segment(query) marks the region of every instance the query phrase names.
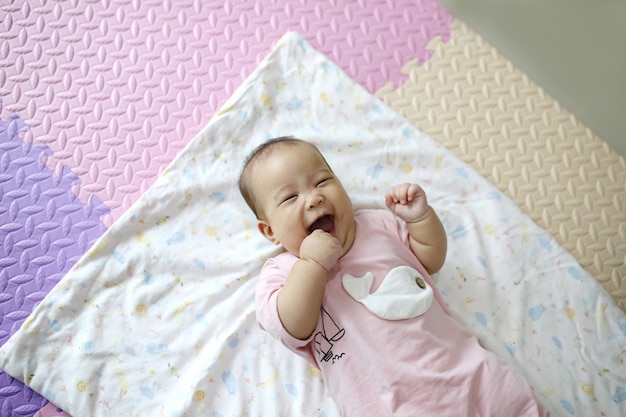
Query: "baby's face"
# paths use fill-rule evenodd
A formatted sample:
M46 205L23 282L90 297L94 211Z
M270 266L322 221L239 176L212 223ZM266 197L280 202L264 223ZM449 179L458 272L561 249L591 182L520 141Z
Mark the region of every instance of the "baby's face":
M259 229L263 235L276 244L282 244L285 249L294 255L299 256L300 247L304 239L316 229L321 229L337 238L346 253L352 244L355 232L353 208L350 199L342 185L327 165L322 157L313 147L304 144L277 150L268 157L257 162L251 175L254 194L262 210L262 217L259 221Z

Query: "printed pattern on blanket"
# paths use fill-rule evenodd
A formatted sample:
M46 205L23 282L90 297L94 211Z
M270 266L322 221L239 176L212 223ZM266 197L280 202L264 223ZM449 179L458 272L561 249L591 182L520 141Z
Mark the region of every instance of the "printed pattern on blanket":
M243 159L252 148L267 138L289 134L316 142L359 207L380 207L387 186L409 180L423 185L449 233L449 254L444 268L434 277L454 315L480 337L483 343L517 368L534 388L537 398L556 415L622 415L626 404L626 356L626 318L602 289L550 235L535 225L518 207L477 173L347 77L336 65L310 47L301 37L290 32L138 202L121 217L41 303L18 332L0 350L0 366L73 415L114 416L286 415L339 416L325 390L318 372L257 329L254 319L254 284L263 261L278 251L256 232L254 219L236 190L236 181Z

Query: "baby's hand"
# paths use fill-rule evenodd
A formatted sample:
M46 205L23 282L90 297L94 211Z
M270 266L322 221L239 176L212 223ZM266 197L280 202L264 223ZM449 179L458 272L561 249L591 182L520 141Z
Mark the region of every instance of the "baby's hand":
M311 260L322 266L328 272L336 263L343 253L343 249L340 243L335 237L328 233L318 229L306 237L301 244L299 258L305 260Z
M385 204L393 213L403 220L408 223L416 222L422 219L428 212L429 207L426 195L424 191L419 185L405 183L391 188L385 197Z

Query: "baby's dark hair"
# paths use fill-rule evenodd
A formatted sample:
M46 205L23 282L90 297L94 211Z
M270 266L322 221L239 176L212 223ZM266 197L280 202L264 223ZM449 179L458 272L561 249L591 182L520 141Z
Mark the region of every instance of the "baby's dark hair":
M277 150L288 147L309 146L316 150L320 155L326 161L315 145L309 142L290 136L282 136L267 141L256 147L247 157L244 162L243 168L238 183L240 192L247 204L259 220L263 217L262 209L254 195L250 182L252 169L258 160L271 156Z

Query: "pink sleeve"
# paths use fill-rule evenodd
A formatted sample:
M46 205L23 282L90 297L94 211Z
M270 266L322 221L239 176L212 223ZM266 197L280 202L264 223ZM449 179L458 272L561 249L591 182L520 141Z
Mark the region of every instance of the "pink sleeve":
M277 257L269 259L263 267L256 288L256 315L259 326L273 337L278 340L289 349L302 356L315 366L317 365L308 347L313 335L307 339L303 340L298 339L290 335L284 327L279 317L277 309L277 297L287 278L288 273L293 265L297 260L297 257L287 254L282 254Z

